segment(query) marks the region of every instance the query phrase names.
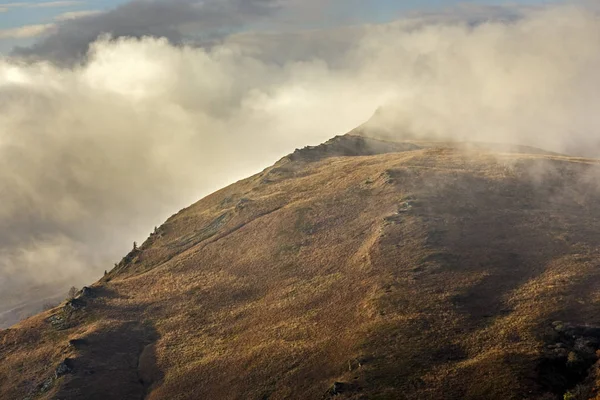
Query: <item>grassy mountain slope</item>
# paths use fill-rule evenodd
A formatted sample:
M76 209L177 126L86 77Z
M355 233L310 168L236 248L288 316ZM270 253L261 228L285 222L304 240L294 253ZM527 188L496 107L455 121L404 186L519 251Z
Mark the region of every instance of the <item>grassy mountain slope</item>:
M299 150L259 174L221 190L173 216L99 282L73 300L0 333L0 399L329 399L556 399L571 396L594 397L596 352L600 345L600 289L600 213L599 162L524 149L414 142L395 143L347 135L318 146Z

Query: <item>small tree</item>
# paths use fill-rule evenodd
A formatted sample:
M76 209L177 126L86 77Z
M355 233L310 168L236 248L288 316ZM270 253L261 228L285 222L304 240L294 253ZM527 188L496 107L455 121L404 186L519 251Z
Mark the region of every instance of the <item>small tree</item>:
M70 300L74 299L78 292L78 289L74 286L70 288L68 292L68 300Z
M137 242L134 241L133 244L133 249L134 251L137 250L138 246L137 247Z

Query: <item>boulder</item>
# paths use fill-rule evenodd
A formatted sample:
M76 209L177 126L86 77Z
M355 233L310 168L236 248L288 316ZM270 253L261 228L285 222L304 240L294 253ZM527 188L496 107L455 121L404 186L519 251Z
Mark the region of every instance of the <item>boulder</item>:
M73 360L69 358L66 358L63 362L59 364L55 371L55 378L57 379L60 377L70 373L73 371Z
M355 387L351 384L343 382L334 382L333 384L327 392L325 397L330 397L335 396L352 391Z
M78 296L78 298L90 298L94 296L94 290L88 287L83 287L80 292Z
M66 304L66 307L70 308L73 310L79 310L84 308L87 304L83 299L79 298L69 300Z

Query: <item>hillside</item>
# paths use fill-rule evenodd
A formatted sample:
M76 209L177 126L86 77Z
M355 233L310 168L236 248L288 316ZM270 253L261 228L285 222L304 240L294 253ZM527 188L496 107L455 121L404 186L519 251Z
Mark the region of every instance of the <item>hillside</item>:
M600 209L600 162L524 148L425 142L390 142L351 134L335 138L325 144L296 151L263 172L217 192L173 216L99 282L83 290L76 299L0 332L0 399L470 399L585 399L595 397L597 351L600 347Z

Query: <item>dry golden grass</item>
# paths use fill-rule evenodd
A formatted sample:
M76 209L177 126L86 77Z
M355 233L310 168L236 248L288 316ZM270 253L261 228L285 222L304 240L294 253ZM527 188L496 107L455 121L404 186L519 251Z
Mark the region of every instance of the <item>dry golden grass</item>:
M545 382L557 373L546 369L547 345L558 339L551 323L557 320L576 325L600 324L599 257L600 167L596 161L543 153L493 152L480 145L475 147L417 143L391 144L376 141L371 148L355 137L342 137L316 148L300 151L257 175L223 189L173 216L146 242L93 288L94 295L83 310L65 312L62 307L32 318L0 334L0 399L67 399L322 399L335 381L347 384L339 399L560 399L574 381L556 387ZM52 379L57 365L70 357L74 371ZM57 330L47 320L56 313L63 315L67 325ZM594 374L580 384L594 386Z

